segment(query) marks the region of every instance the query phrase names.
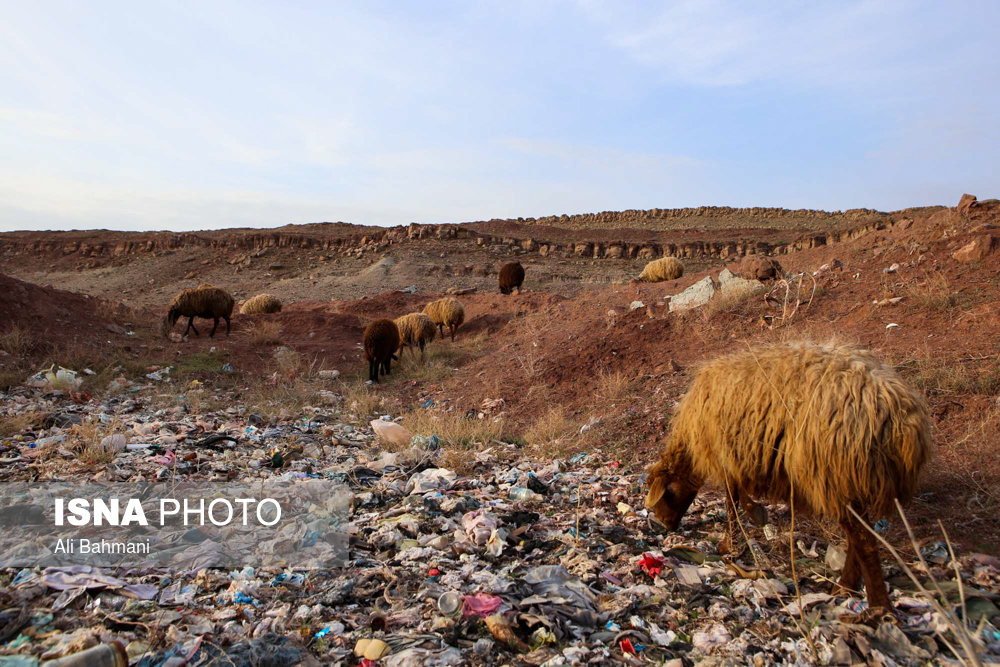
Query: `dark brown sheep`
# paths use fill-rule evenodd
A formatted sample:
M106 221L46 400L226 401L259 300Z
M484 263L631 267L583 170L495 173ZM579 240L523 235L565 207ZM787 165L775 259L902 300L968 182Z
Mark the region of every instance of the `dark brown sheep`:
M189 318L188 325L184 332L185 336L189 330L193 330L195 335L199 335L193 324L193 318L198 317L208 319L213 319L214 323L209 337L214 337L220 318L225 320L227 327L227 337L230 332L230 320L235 303L233 297L223 289L207 285L202 285L196 288L184 290L173 299L163 325L163 334L167 335L180 317L185 316Z
M387 375L391 374L391 361L398 358L394 353L399 348L400 342L399 330L394 322L388 319L379 319L370 323L364 332L363 341L364 355L369 364L369 379L374 383L379 383L379 373Z
M523 266L518 262L511 262L502 266L499 273L499 286L501 294L510 295L515 289L520 295L520 289L524 279L525 273Z

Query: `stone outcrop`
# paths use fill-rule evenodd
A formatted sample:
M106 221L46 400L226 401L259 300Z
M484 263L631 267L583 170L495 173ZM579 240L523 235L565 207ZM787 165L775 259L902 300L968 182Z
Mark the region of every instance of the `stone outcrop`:
M669 311L672 312L691 309L701 306L709 302L712 298L716 291L714 283L711 277L708 276L690 286L677 295L671 297L669 304Z

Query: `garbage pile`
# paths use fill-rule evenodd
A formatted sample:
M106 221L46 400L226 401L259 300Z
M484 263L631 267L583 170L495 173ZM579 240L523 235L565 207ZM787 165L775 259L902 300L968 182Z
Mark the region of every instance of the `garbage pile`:
M701 494L678 532L668 534L643 510L644 471L624 468L607 451L589 451L564 460L528 461L516 445L496 441L469 448L462 471L448 468L441 440L433 433L410 434L389 414L357 422L326 395L288 420L273 420L219 391L202 405L226 405L220 409L197 410L187 394L212 391L192 384L182 396L163 384L170 372L152 373L140 385L121 378L120 393L101 400L75 401L56 373L0 397L0 420L25 425L21 431L0 438L0 481L93 478L109 481L242 480L284 476L335 480L352 490L349 562L345 568L314 570L236 568L169 571L155 568L116 570L75 566L3 570L0 578L0 664L129 664L145 666L322 664L406 666L484 664L577 665L593 664L792 663L913 665L948 659L956 642L948 622L898 569L888 569L896 615L876 615L860 597L833 596L830 585L843 565L843 549L804 532L795 534L798 591L788 566L787 515L772 507L772 524L750 530L742 551L724 559L716 550L726 524L725 505L718 494ZM983 554L961 553L954 564L944 543L929 543L923 552L951 607L962 616L983 660L1000 660L1000 560ZM78 444L88 436L97 454L86 460ZM84 429L91 422L107 428L94 432Z

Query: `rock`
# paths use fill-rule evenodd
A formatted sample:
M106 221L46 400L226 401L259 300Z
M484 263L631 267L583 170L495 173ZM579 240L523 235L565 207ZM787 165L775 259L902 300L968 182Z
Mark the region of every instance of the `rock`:
M711 277L706 277L692 285L677 295L671 297L669 304L669 311L672 312L686 310L704 305L713 297L716 291Z
M971 262L980 261L993 252L1000 242L997 237L988 234L976 235L968 244L952 254L952 258L965 263Z
M637 300L632 302L631 303L629 307L631 311L632 311L645 307L645 304L641 301Z
M323 370L319 371L318 376L322 379L335 379L340 376L340 370Z
M963 194L957 206L957 212L961 215L967 216L969 214L970 210L977 206L978 202L976 196L967 193Z
M779 262L773 258L761 255L754 254L745 256L738 265L735 274L746 279L765 280L770 280L782 277L783 270Z
M733 291L742 293L746 293L761 288L762 286L760 281L755 279L748 279L736 276L728 268L724 268L720 273L718 279L720 291L724 293Z
M844 549L838 545L830 544L827 549L825 559L826 564L834 571L841 571L846 563L846 553Z

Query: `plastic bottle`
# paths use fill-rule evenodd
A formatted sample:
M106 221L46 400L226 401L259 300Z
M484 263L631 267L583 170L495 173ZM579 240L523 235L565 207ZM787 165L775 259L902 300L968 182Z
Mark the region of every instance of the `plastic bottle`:
M102 644L74 654L57 659L41 663L42 667L128 667L129 660L124 645L117 640L107 644Z
M521 487L513 487L509 493L509 498L516 501L524 501L539 500L543 499L543 496L527 488Z

